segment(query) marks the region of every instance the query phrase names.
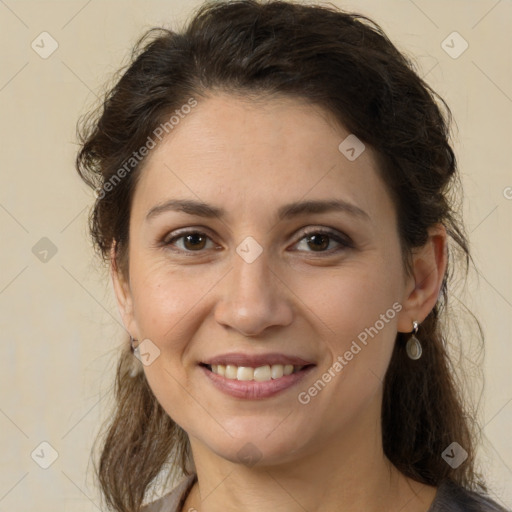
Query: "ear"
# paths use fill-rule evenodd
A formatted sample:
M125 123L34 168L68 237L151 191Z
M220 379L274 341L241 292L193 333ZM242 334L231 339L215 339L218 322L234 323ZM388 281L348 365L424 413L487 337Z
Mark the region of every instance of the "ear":
M400 312L398 319L398 331L406 333L413 331L413 320L421 324L435 306L440 292L447 265L447 235L445 227L441 224L437 224L428 230L429 238L423 247L413 250L413 275L409 276L406 282L402 304L403 308Z
M129 282L117 265L116 254L116 242L114 241L111 247L110 254L110 271L119 311L124 325L130 335L136 339L138 339L138 330L134 316L133 301Z

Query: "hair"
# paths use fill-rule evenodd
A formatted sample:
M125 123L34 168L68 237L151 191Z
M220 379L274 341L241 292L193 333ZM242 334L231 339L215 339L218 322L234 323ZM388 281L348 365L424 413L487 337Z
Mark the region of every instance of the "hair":
M438 300L417 334L424 348L420 363L410 362L403 347L408 337L399 332L384 382L381 424L385 454L401 473L419 482L435 486L447 478L469 489L487 490L475 468L476 421L465 400L446 347L448 341L443 319L447 315L448 287L457 261L467 274L471 259L465 227L455 206L456 192L460 186L456 160L450 141L451 111L442 98L419 76L412 61L392 44L379 25L363 15L342 11L330 5L308 5L279 1L212 1L199 7L190 21L180 33L164 28L152 28L136 43L129 63L117 72L116 83L105 94L101 106L81 119L77 127L80 146L76 161L77 172L92 189L100 190L88 220L95 249L109 263L114 248L113 266L126 275L131 201L145 158L133 158L173 113L194 98L200 101L219 91L245 98L285 97L307 102L333 114L340 124L376 151L379 171L395 204L404 269L410 273L412 250L427 243L429 227L442 222L449 236L448 265ZM134 358L127 342L118 361L115 385L115 407L104 436L101 455L96 471L108 508L120 512L138 511L148 490L167 463L189 476L191 456L187 434L167 415L151 391L143 371L131 376ZM469 453L466 461L455 470L440 455L455 440Z

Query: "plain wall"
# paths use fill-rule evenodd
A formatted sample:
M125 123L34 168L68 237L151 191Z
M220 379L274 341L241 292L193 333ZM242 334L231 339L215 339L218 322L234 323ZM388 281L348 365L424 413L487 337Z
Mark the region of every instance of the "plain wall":
M76 121L92 106L106 81L128 56L134 41L151 25L177 27L200 2L168 1L35 1L9 0L0 3L0 110L1 170L0 193L0 331L2 335L0 406L0 511L24 510L89 512L99 510L99 491L94 487L89 459L94 437L108 412L117 352L124 335L108 274L94 254L87 233L87 216L94 198L74 171ZM414 58L426 80L446 99L455 117L454 143L465 191L464 213L478 272L472 272L467 293L453 298L473 310L482 323L486 337L484 372L485 385L480 401L484 441L480 454L481 465L496 499L512 508L512 392L510 365L512 358L512 174L510 164L512 121L512 1L429 0L335 1L338 6L364 13L377 20L399 48ZM455 30L470 45L462 55L453 59L440 45ZM44 52L51 48L46 30L58 44L57 50L45 60L30 46L34 40ZM479 354L471 344L463 345L463 357L478 376L471 360ZM50 462L51 449L41 443L48 442L59 456L46 470L34 461ZM460 48L461 40L454 40L452 53Z

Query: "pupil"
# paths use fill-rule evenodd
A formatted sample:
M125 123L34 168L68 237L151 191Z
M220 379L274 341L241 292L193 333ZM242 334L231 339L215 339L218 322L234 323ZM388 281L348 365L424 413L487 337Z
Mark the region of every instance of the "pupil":
M309 243L313 242L313 248L325 249L327 248L329 243L328 241L329 237L327 235L323 234L318 234L320 235L312 235L308 237L309 239Z

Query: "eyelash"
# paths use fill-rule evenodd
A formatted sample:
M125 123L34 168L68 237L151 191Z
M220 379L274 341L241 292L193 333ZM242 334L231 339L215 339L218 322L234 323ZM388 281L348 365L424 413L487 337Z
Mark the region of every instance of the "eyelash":
M354 247L353 243L348 237L344 238L340 236L335 232L321 228L314 229L309 229L303 232L301 237L295 245L296 245L303 240L312 235L325 235L342 246L335 249L320 251L304 251L306 252L331 255ZM169 247L172 251L180 252L188 256L192 256L195 253L199 253L204 252L204 249L195 251L172 248L174 242L192 234L192 235L196 234L206 236L210 241L211 239L207 233L197 230L188 230L186 231L179 232L174 236L166 241L165 237L161 242L164 247Z

